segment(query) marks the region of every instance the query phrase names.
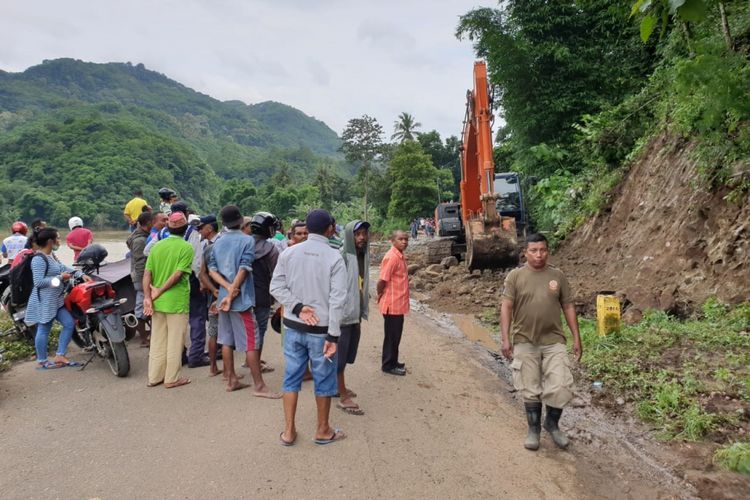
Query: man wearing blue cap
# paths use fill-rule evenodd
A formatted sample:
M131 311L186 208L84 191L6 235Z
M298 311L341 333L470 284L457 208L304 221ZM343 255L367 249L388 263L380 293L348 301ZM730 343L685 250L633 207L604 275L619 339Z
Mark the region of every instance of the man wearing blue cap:
M326 210L316 209L307 214L306 224L309 234L307 241L294 245L283 252L280 256L271 281L271 293L284 307L283 323L285 327L284 346L285 368L283 388L283 398L285 418L285 429L280 435L281 445L292 446L297 438L295 418L298 395L307 364L311 361L318 419L314 442L322 446L347 437L342 430L332 428L329 423L331 399L338 392L336 362L337 345L341 331L340 327L347 298L347 278L346 267L340 253L329 246L328 238L335 232L335 223L333 218Z

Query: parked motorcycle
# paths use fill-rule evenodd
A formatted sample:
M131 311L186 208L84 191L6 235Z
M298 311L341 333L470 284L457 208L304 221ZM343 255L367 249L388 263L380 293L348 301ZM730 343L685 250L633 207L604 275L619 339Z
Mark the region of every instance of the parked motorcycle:
M127 376L130 369L130 362L125 341L131 339L138 321L132 313L122 314L121 308L129 311L133 309L124 305L129 302L129 297L119 297L112 284L98 275L100 268L106 265L103 261L108 255L107 250L101 245L93 244L83 250L74 266L79 267L83 273L91 277L92 281L87 282L80 278L72 277L64 283L58 278L53 278L53 286L64 286L64 304L76 321L76 326L72 338L73 342L85 351L92 353L91 358L84 364L84 368L98 355L106 360L113 374L119 377ZM0 303L10 315L14 325L13 330L21 337L33 343L36 331L36 325L30 327L24 323L26 305L14 305L10 299L10 285L6 287L0 298ZM2 272L0 269L0 289L3 285Z
M80 278L71 278L66 285L65 305L76 321L76 329L73 335L73 340L80 348L93 353L91 357L98 355L106 360L113 374L119 377L127 376L130 369L129 357L126 344L127 336L125 325L133 326L136 317L129 313L123 318L120 308L128 299L118 297L111 283L95 276L107 255L106 249L100 245L95 244L87 247L82 251L75 265L81 268L82 272L92 277L92 281L87 282Z

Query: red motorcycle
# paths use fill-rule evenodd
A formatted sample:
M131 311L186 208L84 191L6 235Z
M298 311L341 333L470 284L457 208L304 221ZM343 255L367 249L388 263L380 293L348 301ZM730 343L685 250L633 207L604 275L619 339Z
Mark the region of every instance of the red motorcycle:
M124 298L118 299L111 283L98 279L92 274L98 271L108 252L100 245L95 244L83 249L75 265L88 275L93 277L93 281L85 282L81 279L71 278L66 286L65 305L76 321L76 329L73 335L73 340L78 346L93 354L84 367L98 354L107 361L112 372L120 378L128 375L130 368L129 356L125 342L127 338L125 323L129 324L135 318L131 313L123 317L119 307L128 301Z

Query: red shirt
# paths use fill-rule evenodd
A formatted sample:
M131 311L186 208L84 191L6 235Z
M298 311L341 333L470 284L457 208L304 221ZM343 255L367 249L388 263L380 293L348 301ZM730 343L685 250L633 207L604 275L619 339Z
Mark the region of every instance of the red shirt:
M407 267L404 255L394 247L392 247L385 255L381 264L379 279L386 282L386 285L379 303L381 313L392 315L403 315L408 313L410 308L409 299L409 284Z
M93 233L88 229L81 227L77 227L68 234L66 238L66 242L68 246L73 245L77 247L84 248L90 244L93 240ZM74 261L78 261L77 260L81 250L74 250Z

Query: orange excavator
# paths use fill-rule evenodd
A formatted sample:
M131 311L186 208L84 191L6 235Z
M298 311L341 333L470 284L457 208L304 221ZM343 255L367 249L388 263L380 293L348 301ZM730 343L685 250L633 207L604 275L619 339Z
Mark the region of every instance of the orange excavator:
M474 64L474 89L467 91L467 105L462 135L461 166L462 178L460 183L461 213L466 242L466 259L469 270L513 267L518 264L519 258L516 218L503 216L498 211L497 206L502 193L494 193L495 178L491 127L493 119L486 64L482 60Z

